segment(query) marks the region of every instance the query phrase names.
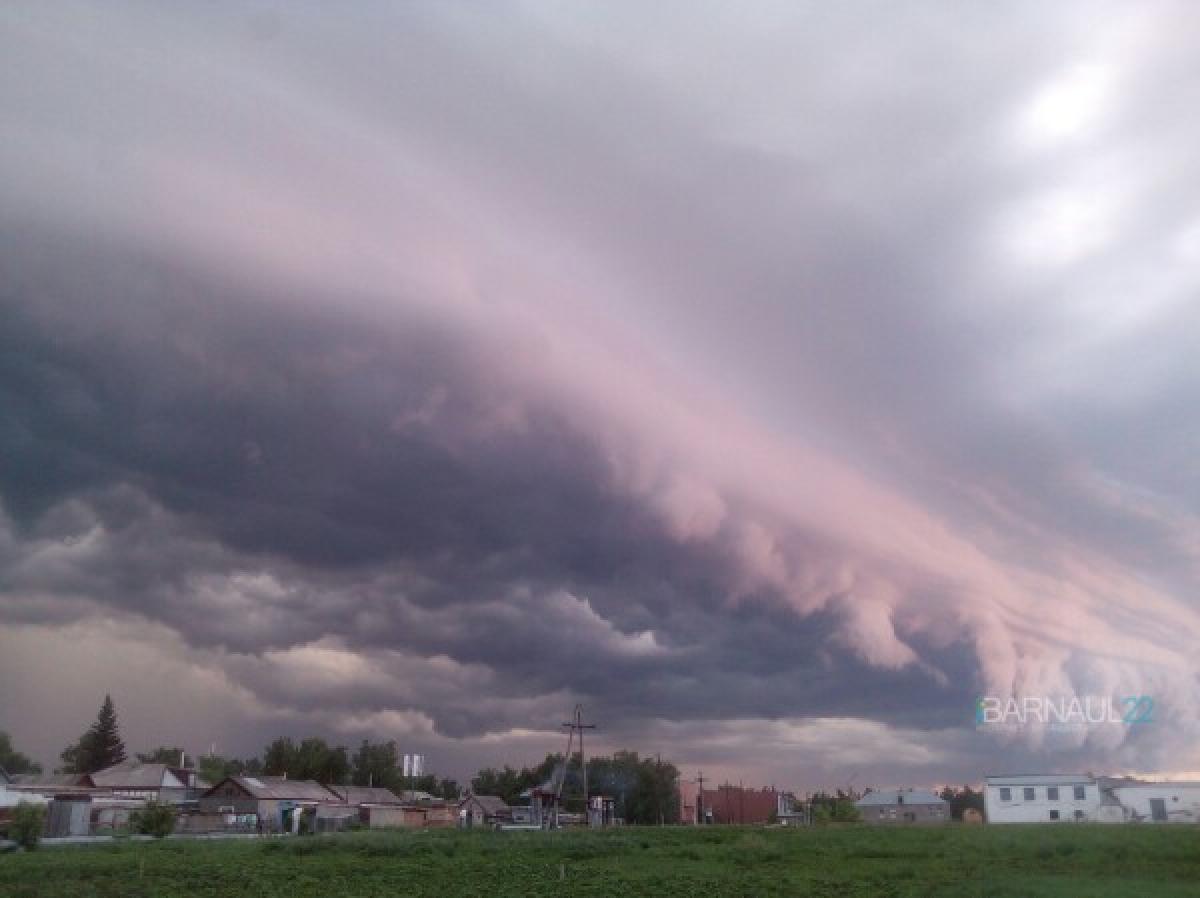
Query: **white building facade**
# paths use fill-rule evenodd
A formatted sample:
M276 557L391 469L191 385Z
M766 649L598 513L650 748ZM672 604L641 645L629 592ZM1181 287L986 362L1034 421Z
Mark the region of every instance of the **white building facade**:
M1100 781L1104 800L1100 816L1101 822L1162 823L1200 823L1200 782L1169 782L1155 783L1124 780Z
M1066 774L1030 774L1020 775L987 776L985 780L985 806L988 823L1052 823L1093 822L1097 820L1101 804L1101 790L1095 778L1086 775Z

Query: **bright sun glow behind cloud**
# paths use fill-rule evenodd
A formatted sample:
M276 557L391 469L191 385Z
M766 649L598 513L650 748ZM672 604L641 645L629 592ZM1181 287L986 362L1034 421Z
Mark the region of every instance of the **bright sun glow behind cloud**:
M1022 136L1032 147L1051 146L1083 136L1100 125L1110 104L1114 79L1110 67L1096 64L1078 64L1070 67L1063 73L1039 89L1022 112Z

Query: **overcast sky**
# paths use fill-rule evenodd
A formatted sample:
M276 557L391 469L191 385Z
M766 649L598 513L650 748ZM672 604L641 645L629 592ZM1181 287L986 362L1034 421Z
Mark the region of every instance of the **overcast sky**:
M236 4L4 3L0 28L0 727L50 767L111 691L131 750L164 743L245 756L280 734L396 740L442 774L536 760L564 743L559 726L576 702L599 727L596 748L660 752L694 774L799 788L976 781L987 773L1035 770L1200 771L1200 9L1194 3L688 3ZM1154 723L1049 733L976 731L977 696L1153 695Z

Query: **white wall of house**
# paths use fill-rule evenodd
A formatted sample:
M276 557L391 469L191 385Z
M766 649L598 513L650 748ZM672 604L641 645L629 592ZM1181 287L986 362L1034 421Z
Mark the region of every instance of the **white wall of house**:
M1119 802L1124 812L1122 822L1200 823L1200 783L1155 783L1118 786L1111 792Z
M988 823L1053 823L1090 822L1096 820L1101 798L1098 784L1092 779L1075 775L1031 775L988 777L985 782L985 806Z

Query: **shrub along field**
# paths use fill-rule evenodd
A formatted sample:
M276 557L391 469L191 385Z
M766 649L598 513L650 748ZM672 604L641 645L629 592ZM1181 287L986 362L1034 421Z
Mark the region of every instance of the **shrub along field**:
M102 846L52 847L0 856L0 895L16 898L115 896L288 896L481 896L760 896L1200 896L1200 830L1189 826L1061 826L893 829L852 826L798 830L739 827L629 828L599 832L381 832L239 841L120 842Z

